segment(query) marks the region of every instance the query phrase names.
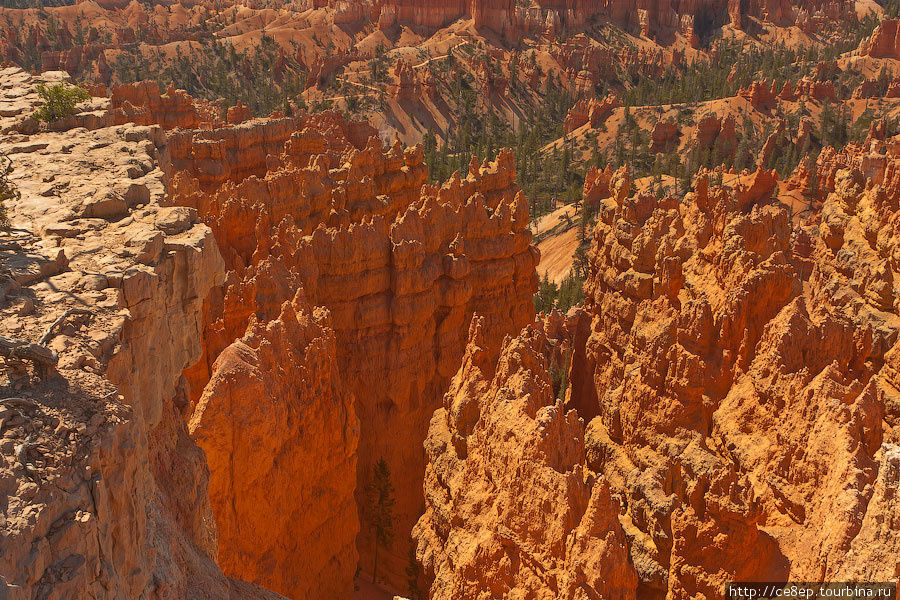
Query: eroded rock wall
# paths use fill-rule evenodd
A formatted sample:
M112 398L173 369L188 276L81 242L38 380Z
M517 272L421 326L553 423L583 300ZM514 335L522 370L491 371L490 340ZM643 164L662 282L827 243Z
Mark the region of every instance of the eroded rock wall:
M527 202L516 188L512 154L503 151L494 163L472 164L467 180L453 179L440 189L425 185L427 174L420 147L404 149L398 144L385 153L376 137L361 146L351 143L354 126L343 124L331 132L308 126L287 136L279 154L267 154L265 175L238 176L209 193L193 175L216 171L218 163L187 163L189 170L172 178L176 203L196 208L213 229L228 270L225 284L211 294L205 310L203 359L186 373L196 405L194 417L202 419L203 404L218 405L225 388L217 385L224 358L254 320L260 324L277 320L282 306L301 290L311 306L327 307L335 339L336 363L360 421L358 463L342 454L356 470L352 484L335 490L345 500L354 493L359 504L374 462L383 457L388 461L397 498L395 510L397 538L391 548L381 550L380 576L403 588L409 562L407 536L422 509L420 493L424 462L422 444L429 420L463 354L466 325L474 312L485 315L485 330L496 353L504 336L532 320L537 252L530 245ZM212 464L212 487L233 492L212 495L214 513L236 510L235 523L254 519L251 503L234 508L233 499L244 484ZM293 538L297 533L287 526L277 531L253 556L220 542L219 557L228 572L246 574L269 558L263 550L282 536ZM358 539L362 569L371 570L374 549L365 520L358 531L350 520L334 537ZM291 445L300 456L304 438L285 432L282 453ZM279 464L269 477L289 482L291 467ZM287 564L283 578L302 578L306 567ZM210 425L205 440L229 437L218 426ZM345 581L351 581L355 564L341 561ZM206 138L239 136L241 125L232 133L205 132ZM258 366L262 373L276 364ZM246 438L237 437L243 451ZM319 455L319 465L331 459Z
M609 202L594 236L585 310L593 315L581 361L593 382L590 398L574 390L569 399L590 422L588 435L599 459L591 466L608 476L625 504L631 552L643 584L674 598L720 587L727 580L778 576L838 578L842 563L890 578L889 569L878 567L865 556L843 559L869 509L893 514L896 508L871 506L868 500L895 441L891 423L892 393L878 386L890 348L896 343L897 321L890 254L883 242L897 209L859 173L843 170L817 221L793 228L787 207L770 200L775 178L761 170L734 191L712 187L701 177L686 204L635 196L620 204Z
M414 529L418 556L433 600L493 597L634 598L638 577L628 559L624 533L616 518L619 509L606 480L585 471L584 427L575 410L567 410L555 396L543 351L548 342L542 330L529 327L519 336L505 341L499 360L486 347L483 318L474 317L461 369L454 377L442 407L433 414L426 443L425 512Z
M209 497L215 514L219 538L218 562L223 570L243 579L253 581L296 600L308 598L349 598L353 592L353 575L358 559L355 540L359 525L354 497L359 429L352 396L347 391L336 361L335 338L326 309L310 309L300 293L290 302L284 302L276 319L258 323L254 315L245 335L220 353L213 367L213 376L192 414L189 425L191 435L205 453L212 474Z
M538 420L548 433L564 408L576 411L584 427L584 470L605 482L620 513L610 532L622 530L638 596L655 598L722 597L728 581L896 579L898 535L890 530L897 518L898 394L894 386L899 322L894 249L898 214L896 141L875 139L865 146L823 152L817 169L827 196L821 211L802 221L792 220L788 207L773 199L775 174L762 170L737 178L734 188L712 186L702 173L685 199L628 193L596 194L600 219L594 231L584 307L537 323L546 340L535 346L545 358L521 369L538 374L568 363L564 405ZM533 443L520 422L515 434L486 436L480 432L495 425L490 398L500 393L507 421L517 423L513 407L553 403L544 386L503 384L504 364L483 359L471 348L427 437L426 513L417 526L418 556L441 598L467 594L496 580L506 589L532 589L535 567L512 560L504 508L555 493L553 482L532 479L529 493L505 501L510 484L502 483L509 455L530 456ZM556 464L567 445L558 441L559 454L538 457L516 476ZM530 548L556 540L557 529L546 526ZM556 561L570 561L570 546L553 554ZM583 561L598 560L604 551L584 550ZM525 344L536 335L527 329L512 346ZM470 471L482 461L486 474L473 477ZM545 570L565 563L544 559ZM487 581L474 583L479 573L491 573ZM577 593L557 591L559 597L579 597ZM601 595L613 594L597 583Z

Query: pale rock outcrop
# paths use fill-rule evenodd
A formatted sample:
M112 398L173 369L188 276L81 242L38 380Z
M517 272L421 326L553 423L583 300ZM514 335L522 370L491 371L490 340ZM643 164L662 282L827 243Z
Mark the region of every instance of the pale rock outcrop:
M0 381L18 397L0 399L0 483L8 500L0 526L0 593L11 597L72 598L116 597L277 598L274 594L224 576L214 561L217 536L207 497L208 472L203 454L191 440L180 412L187 403L181 371L199 357L203 299L225 274L211 231L188 208L162 208L163 178L154 157L159 153L151 128L130 125L40 133L29 137L30 145L0 143L0 150L13 153L17 165L14 180L23 194L8 205L14 225L36 232L18 252L3 255L13 283L0 304L0 329L4 335L47 344L58 356L57 371L44 378L17 364L5 362ZM81 217L84 207L98 192L131 185L137 180L149 196L143 207L126 206L126 214L111 220ZM29 98L39 80L12 68L0 72L4 96ZM145 174L134 180L127 171L136 162L149 166ZM3 129L24 118L17 115L0 119ZM47 327L62 317L58 328Z

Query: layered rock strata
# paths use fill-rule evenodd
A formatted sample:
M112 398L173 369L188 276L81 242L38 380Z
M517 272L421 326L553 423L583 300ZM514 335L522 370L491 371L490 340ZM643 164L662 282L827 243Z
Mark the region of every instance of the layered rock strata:
M404 149L398 144L385 153L376 137L358 147L348 136L359 129L345 124L324 135L319 128L307 127L289 134L278 155L270 153L255 163L268 165L262 176L226 167L232 158L180 162L187 170L173 177L174 202L197 209L215 233L228 272L225 284L213 292L205 308L204 354L197 366L185 371L195 405L192 423L203 421L205 406L230 406L227 398L246 399L245 392L216 382L233 379L231 354L251 323L277 322L285 304L300 290L310 306L328 308L335 341L336 364L360 422L358 459L337 452L333 455L343 468L355 468L355 485L343 490L362 499L360 491L370 482L372 464L383 456L389 464L396 493L397 542L382 553L382 576L400 587L408 562L406 536L421 511L420 491L424 462L421 448L428 422L460 360L465 346L465 325L475 312L485 315L485 332L496 352L503 337L532 320L537 251L530 246L527 202L515 186L513 156L503 151L493 163L472 163L468 179L453 178L440 189L425 185L427 174L420 147ZM268 545L293 547L296 529L290 522L265 529L272 536L249 555L236 534L231 548L223 534L218 556L227 572L263 583ZM211 502L218 521L253 522L252 502L235 506L233 498L252 493L257 474L241 479L211 459ZM199 437L203 449L223 455L252 451L251 436L234 436L234 445L218 449L216 440L231 437L216 419ZM307 437L285 431L273 441L285 456L303 454ZM242 127L265 127L252 123L193 135L193 143L216 144L238 134ZM363 568L371 568L373 549L368 522L361 522L359 548ZM266 478L288 485L297 478L290 463L278 463ZM264 393L275 405L293 396L278 384ZM245 358L262 380L278 365ZM226 171L234 177L210 193L202 189L216 185L206 174ZM274 589L300 597L314 590L301 582L298 587ZM353 420L349 417L335 424L349 440ZM354 522L346 519L343 530L355 537ZM284 578L302 579L303 565ZM333 458L319 456L316 464L327 464ZM268 127L281 128L281 121L269 121ZM268 339L261 329L253 339ZM342 581L352 580L351 568Z

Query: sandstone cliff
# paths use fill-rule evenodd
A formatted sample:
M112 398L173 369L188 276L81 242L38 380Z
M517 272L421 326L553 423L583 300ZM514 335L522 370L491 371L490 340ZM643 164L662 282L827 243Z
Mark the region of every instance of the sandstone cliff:
M276 595L225 577L215 564L216 532L207 497L208 470L202 453L189 437L179 409L187 403L181 371L199 357L202 300L225 273L211 230L186 208L162 208L163 178L157 160L159 138L150 127L127 126L7 135L0 146L16 163L14 179L23 195L8 207L17 232L4 241L0 328L4 336L47 344L58 356L57 368L45 373L7 357L0 380L4 397L0 402L0 481L8 501L0 525L0 594L14 598L177 597L206 598L272 598ZM0 71L5 104L28 103L39 80L13 68ZM0 122L3 130L17 129L28 110L9 112Z
M327 311L312 311L299 295L291 302L285 302L276 320L260 323L253 317L245 335L220 353L213 367L213 375L190 418L189 431L205 453L211 474L209 495L219 535L218 565L226 572L298 600L306 598L349 598L353 591L352 575L358 562L355 540L358 524L354 495L359 429L353 399L345 389L337 367L334 332L329 328Z
M309 462L323 466L333 460L354 471L355 485L341 485L336 474L325 482L337 499L320 498L317 511L349 499L370 481L372 464L382 456L388 461L397 495L397 543L383 555L382 575L400 587L408 561L405 536L421 512L420 492L424 463L421 447L429 420L463 354L465 325L476 312L485 316L485 332L496 352L503 337L532 320L537 252L530 245L527 202L515 186L513 157L504 150L493 163L472 163L468 179L453 178L440 189L427 186L421 147L404 149L398 144L385 153L376 137L356 144L352 135L360 130L334 115L290 120L253 122L231 128L172 136L170 143L173 169L184 166L185 172L172 178L173 202L196 208L213 230L228 271L224 285L213 292L205 309L202 359L185 373L196 405L192 422L201 423L208 406L230 406L228 398L247 402L244 393L217 381L233 379L231 356L250 323L277 321L283 307L300 289L310 305L328 308L335 337L336 364L360 422L358 463L352 449L331 451L326 436L347 435L352 419L338 420L313 442L324 451ZM227 573L267 585L268 547L281 547L296 536L295 528L274 524L256 532L269 538L251 548L237 536L222 536L218 556ZM225 461L211 460L212 502L217 521L240 523L259 518L252 503L233 504L246 491L252 497L257 475L237 480ZM299 597L320 592L305 565L286 566L275 589ZM345 519L341 530L327 535L351 540L358 534L362 567L370 569L373 548L367 524ZM215 449L218 439L230 439L228 421L214 418L202 432L201 446ZM292 481L303 464L277 463L269 473L269 480ZM306 445L304 437L285 429L271 443L286 450ZM236 436L234 446L221 448L222 455L253 452L252 437ZM245 358L263 380L278 362ZM294 396L275 384L264 396L282 402ZM204 153L200 162L197 147L231 145L236 152ZM335 557L344 573L341 582L351 581L355 564ZM331 131L318 126L298 127L316 121L335 124ZM260 151L246 151L261 131ZM260 410L250 404L241 409L251 414ZM261 331L253 336L276 344ZM322 541L344 549L336 539Z
M628 183L611 190L612 172L592 172L587 181L601 217L593 236L584 308L541 321L507 344L499 364L479 354L477 323L462 367L432 423L427 440L426 512L416 527L418 555L439 597L463 596L496 584L499 590L534 590L555 581L557 597L581 597L570 589L571 544L547 557L542 550L566 535L567 529L544 523L550 512L530 516L537 530L526 534L508 513L559 493L555 479L531 476L547 468L556 478L584 465L584 481L608 487L618 521L605 524L609 535L623 535L638 596L660 598L721 597L726 583L733 580L826 579L890 580L896 577L897 519L898 394L894 386L899 322L893 247L900 198L895 143L874 140L871 145L823 152L818 169L827 197L821 211L801 222L792 221L788 208L773 198L775 174L762 170L738 178L734 188L712 186L702 173L685 200L628 193ZM604 565L612 546L580 550L582 564ZM621 572L615 580L595 580L594 589L604 596L624 593L605 586L629 579ZM560 381L565 404L554 404L550 382ZM555 454L540 454L543 439L554 439ZM573 497L549 503L566 514ZM520 478L529 482L528 494L513 494ZM566 378L546 376L567 363Z
M548 342L542 331L529 328L518 337L505 342L498 362L486 348L483 319L477 316L472 322L467 349L459 372L453 379L442 408L434 413L426 442L425 513L413 530L433 600L493 597L634 598L638 577L628 560L624 533L616 518L619 506L611 496L608 482L584 470L584 428L575 410L568 410L555 397L542 351Z

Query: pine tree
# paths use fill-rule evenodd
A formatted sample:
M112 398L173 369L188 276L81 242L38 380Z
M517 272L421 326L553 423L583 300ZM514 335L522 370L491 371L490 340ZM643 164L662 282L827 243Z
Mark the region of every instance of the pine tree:
M419 584L421 574L421 570L418 562L416 558L416 551L414 542L410 537L409 544L410 548L408 557L409 563L405 570L407 577L407 592L410 600L424 600Z
M369 525L374 537L374 553L372 582L376 581L378 557L378 550L380 546L389 548L392 542L394 534L394 523L393 508L395 504L394 489L391 482L390 470L384 458L380 458L374 468L373 479L366 488L367 514Z

